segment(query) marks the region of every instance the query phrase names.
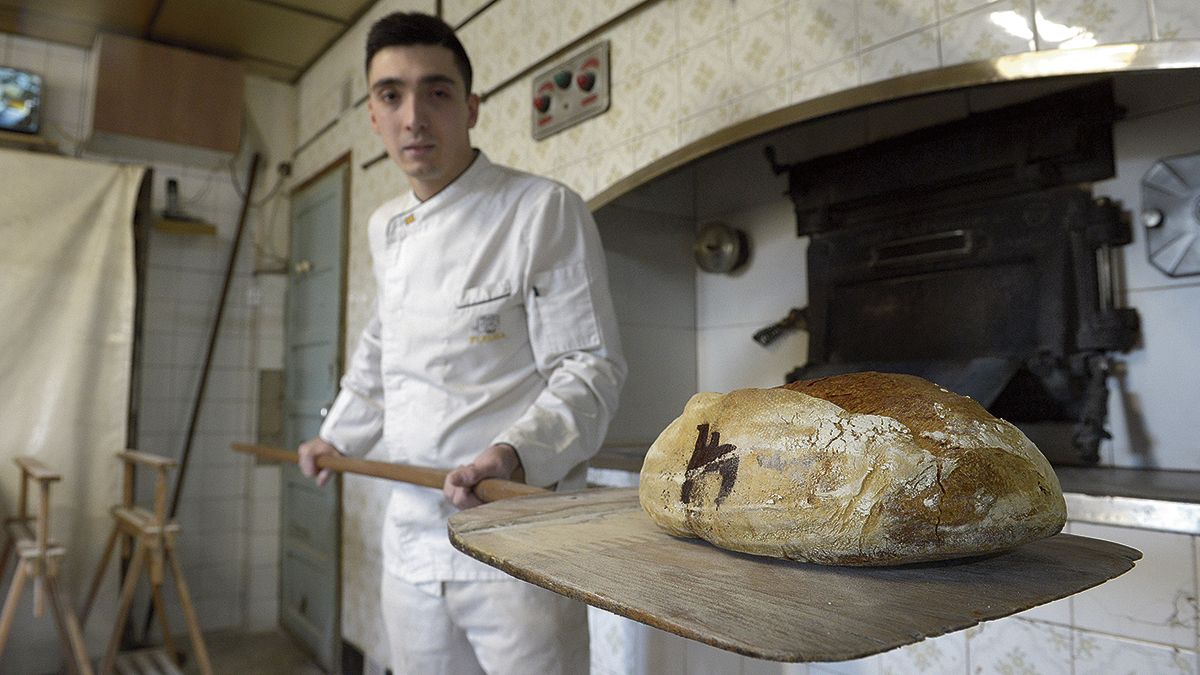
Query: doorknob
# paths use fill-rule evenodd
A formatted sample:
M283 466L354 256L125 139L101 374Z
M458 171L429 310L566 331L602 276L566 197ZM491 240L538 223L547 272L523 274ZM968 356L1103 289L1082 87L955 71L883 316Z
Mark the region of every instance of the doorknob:
M305 259L295 263L294 268L296 274L301 275L309 273L314 266L310 260Z

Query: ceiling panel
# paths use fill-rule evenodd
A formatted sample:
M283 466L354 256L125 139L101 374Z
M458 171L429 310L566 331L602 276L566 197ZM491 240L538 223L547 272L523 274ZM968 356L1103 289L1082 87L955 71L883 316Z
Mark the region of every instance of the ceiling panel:
M150 39L227 56L243 55L262 61L299 70L314 60L344 29L343 24L277 6L243 0L208 0L201 2L190 0L165 0L150 33Z
M361 0L250 0L262 3L292 8L302 11L337 20L343 23L349 23L358 18L372 3Z
M276 79L292 82L374 4L375 0L0 0L0 31L87 48L91 46L98 31L140 38L243 61L248 70Z

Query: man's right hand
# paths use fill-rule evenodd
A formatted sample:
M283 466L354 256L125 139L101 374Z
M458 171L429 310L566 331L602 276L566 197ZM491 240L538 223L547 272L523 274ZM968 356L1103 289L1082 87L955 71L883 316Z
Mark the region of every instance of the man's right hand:
M322 469L318 471L316 461L318 457L330 455L340 455L341 453L331 444L319 437L315 437L299 445L298 449L300 469L304 475L311 478L315 477L316 486L324 486L329 480L332 472L328 469Z

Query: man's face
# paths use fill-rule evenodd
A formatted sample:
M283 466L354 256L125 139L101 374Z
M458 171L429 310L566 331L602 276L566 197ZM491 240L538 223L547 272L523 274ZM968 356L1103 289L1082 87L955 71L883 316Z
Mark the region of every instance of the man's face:
M467 131L475 126L478 113L478 96L468 94L451 51L443 47L428 45L386 47L372 57L368 71L369 100L368 107L373 128L383 141L388 154L407 176L416 196L423 200L431 197L451 182L469 166L474 156Z

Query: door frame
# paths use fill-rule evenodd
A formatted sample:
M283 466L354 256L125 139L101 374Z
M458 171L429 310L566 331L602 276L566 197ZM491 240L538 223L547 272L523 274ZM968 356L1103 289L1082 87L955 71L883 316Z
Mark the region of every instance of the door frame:
M345 169L341 188L342 194L341 225L338 239L340 252L338 287L339 293L335 363L335 381L339 381L345 370L346 328L346 298L348 287L349 236L352 213L351 205L353 164L351 151L347 151L288 191L289 208L294 204L296 196L336 171ZM342 552L342 478L340 473L334 473L332 487L337 490L335 534L336 550L333 555L335 576L335 607L333 613L334 644L332 654L332 664L336 672L340 668L344 641L341 630L343 557ZM282 556L277 563L278 595L281 602L279 610L283 611L283 561ZM289 213L288 259L289 273L292 262L292 243L291 228L294 221ZM285 378L288 371L286 360L284 366ZM281 531L280 550L283 544Z

